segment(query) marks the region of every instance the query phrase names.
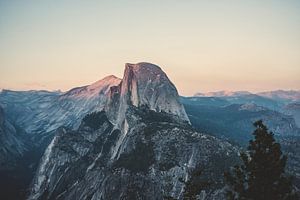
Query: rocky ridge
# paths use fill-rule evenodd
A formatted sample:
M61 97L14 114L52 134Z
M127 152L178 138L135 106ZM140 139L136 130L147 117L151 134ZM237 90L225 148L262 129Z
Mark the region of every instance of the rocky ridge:
M211 184L203 189L203 199L213 199L222 193L223 184L222 175L225 170L234 163L237 156L238 150L229 143L198 132L191 127L183 106L179 101L179 97L176 89L162 70L157 66L147 63L139 63L137 64L126 64L125 68L124 77L119 85L110 87L106 106L102 111L90 114L85 117L77 130L71 130L67 128L60 128L44 154L32 185L30 199L162 199L166 197L182 198L184 183L179 179L188 180L191 170L200 165L203 169L203 179ZM222 163L215 165L222 158Z

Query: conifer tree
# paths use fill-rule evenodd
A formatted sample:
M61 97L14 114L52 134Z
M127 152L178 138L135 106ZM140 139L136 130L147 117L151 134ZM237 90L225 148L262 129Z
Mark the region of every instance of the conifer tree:
M268 131L267 127L260 120L254 123L256 129L253 133L255 138L249 142L248 151L247 153L241 153L242 164L234 167L233 171L225 174L225 179L228 188L227 193L227 199L234 200L292 200L297 199L296 195L293 191L292 187L291 178L285 175L285 169L287 158L286 156L282 154L280 144L275 141L273 133Z

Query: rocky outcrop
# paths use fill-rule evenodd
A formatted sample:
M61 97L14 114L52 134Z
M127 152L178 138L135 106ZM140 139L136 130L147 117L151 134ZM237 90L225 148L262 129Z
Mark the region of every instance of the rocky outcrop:
M166 74L158 66L148 63L128 64L128 62L125 66L125 71L124 76L121 87L121 102L122 100L126 105L129 101L132 105L137 107L146 105L148 108L157 112L164 112L176 115L185 121L189 121L189 120L182 105L179 101L179 98L177 90L173 84L168 78Z
M135 199L161 199L167 197L181 198L184 185L182 181L189 178L189 173L197 166L203 168L203 180L211 183L208 187L203 189L207 199L211 199L223 186L222 179L224 171L235 162L237 151L233 146L228 143L207 135L196 132L186 122L166 113L158 113L148 109L129 106L125 118L128 124L127 132L121 144L117 144L122 136L122 131L114 128L113 124L108 119L105 112L91 114L84 118L80 127L77 131L73 131L61 128L47 149L33 183L32 192L29 199Z
M203 180L210 184L202 190L208 200L219 193L223 186L223 172L234 163L237 156L237 149L228 143L207 135L199 133L192 129L175 87L159 67L148 63L139 63L137 64L126 64L125 68L124 77L119 85L110 87L107 103L103 111L87 115L77 130L73 131L66 128L60 128L44 154L32 186L32 190L29 199L161 199L165 197L181 198L184 185L182 181L188 179L192 170L197 166L203 169ZM221 158L223 163L216 165Z
M157 66L150 63L146 63L130 64L126 63L125 68L124 75L121 84L117 87L112 87L111 89L110 98L106 110L112 118L112 120L116 120L115 123L121 126L124 122L125 113L129 105L135 106L136 107L145 106L154 111L159 112L165 112L181 118L182 120L189 121L189 120L183 107L179 100L178 92L172 82L168 78L166 74Z

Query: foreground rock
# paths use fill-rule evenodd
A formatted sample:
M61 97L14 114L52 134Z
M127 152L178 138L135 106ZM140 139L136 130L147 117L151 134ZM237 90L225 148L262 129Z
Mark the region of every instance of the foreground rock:
M203 168L203 181L209 182L209 186L203 189L209 200L223 188L223 172L237 160L237 150L228 143L207 135L196 132L185 122L171 115L134 107L130 107L126 113L126 118L129 128L121 144L117 144L122 136L122 131L114 128L113 124L108 119L105 112L91 114L84 118L80 128L76 131L67 130L63 128L59 129L58 133L47 149L35 178L30 199L162 199L167 196L177 198L181 197L184 185L182 181L188 179L190 172L197 166Z

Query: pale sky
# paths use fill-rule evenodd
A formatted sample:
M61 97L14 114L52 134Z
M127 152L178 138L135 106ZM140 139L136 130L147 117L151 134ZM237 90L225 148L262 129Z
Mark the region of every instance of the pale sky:
M254 0L250 1L242 0L209 0L205 1L197 0L142 0L86 1L64 0L22 1L0 0L0 88L19 90L40 89L55 90L60 89L64 91L77 86L87 85L111 74L122 77L125 63L150 62L162 67L182 95L191 95L197 92L201 92L221 90L248 90L252 92L279 89L300 89L300 0Z

